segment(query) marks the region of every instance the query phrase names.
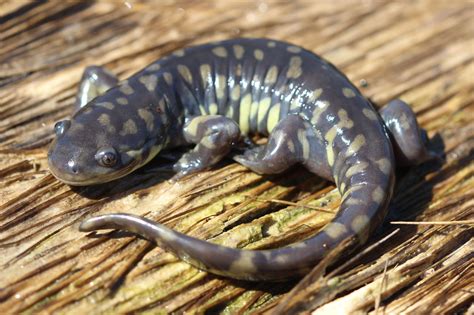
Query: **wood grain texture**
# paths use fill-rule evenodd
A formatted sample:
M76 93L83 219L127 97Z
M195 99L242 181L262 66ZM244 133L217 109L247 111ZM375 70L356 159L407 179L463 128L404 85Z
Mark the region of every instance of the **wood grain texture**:
M375 314L422 313L449 313L468 309L474 292L474 249L472 222L474 217L474 4L470 1L260 1L120 1L86 2L5 0L0 5L0 313L51 313L66 314L147 312L152 313L208 313L239 314L312 312L316 314L367 312ZM171 176L169 159L158 159L125 179L96 187L72 188L57 181L47 171L46 156L54 122L71 115L74 95L83 69L90 64L104 65L124 79L155 59L184 46L240 36L247 37L271 37L301 45L325 57L346 73L378 107L396 96L409 102L432 140L431 149L443 154L443 162L431 162L399 172L397 188L387 223L358 253L375 244L373 249L348 262L350 256L333 263L329 270L320 265L303 281L272 284L238 282L199 272L153 244L129 234L115 231L88 235L77 231L78 225L85 217L119 211L144 215L182 232L228 246L252 249L278 247L309 237L330 220L341 200L334 186L298 168L277 176L259 176L228 160L213 169L172 184L165 181ZM462 221L466 224L414 225L390 224L391 221ZM386 235L391 235L385 242L378 244Z

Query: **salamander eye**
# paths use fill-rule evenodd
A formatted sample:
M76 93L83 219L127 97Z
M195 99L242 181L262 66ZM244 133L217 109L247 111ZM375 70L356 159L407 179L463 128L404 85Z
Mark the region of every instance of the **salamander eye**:
M71 123L70 120L61 120L63 121L58 121L54 126L54 131L57 137L61 136L65 133L67 129L69 129Z
M116 165L118 161L118 159L117 152L112 148L102 148L96 153L95 158L96 160L101 166L106 167L112 167Z

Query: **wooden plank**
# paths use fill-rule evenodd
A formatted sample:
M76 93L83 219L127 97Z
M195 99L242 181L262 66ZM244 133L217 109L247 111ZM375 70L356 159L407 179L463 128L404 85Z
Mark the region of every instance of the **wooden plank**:
M0 6L0 247L0 313L37 312L70 314L144 312L163 313L176 312L247 313L312 311L316 314L367 312L376 313L451 313L468 309L474 287L472 230L474 190L474 59L474 4L469 1L420 0L415 3L407 1L339 1L199 2L195 1L49 2L4 1ZM150 243L127 233L113 232L92 236L77 231L78 224L87 216L121 211L144 215L185 233L232 247L267 248L282 246L310 236L330 219L338 207L340 199L333 185L315 178L301 169L278 176L262 177L228 161L214 169L173 184L166 181L171 175L169 161L161 159L116 183L76 189L58 182L47 171L46 156L54 122L70 115L78 81L85 66L93 64L104 65L124 78L156 59L176 49L195 44L240 36L247 37L269 37L293 42L321 54L343 70L366 95L379 106L397 96L409 102L432 140L431 149L445 154L443 163L431 162L400 172L396 191L387 223L365 248L376 245L372 250L340 270L342 261L336 262L323 277L316 271L301 282L248 284L217 277L198 271ZM421 221L462 222L426 225L390 224L390 221ZM383 243L377 243L388 235L393 235ZM330 211L317 211L318 206Z

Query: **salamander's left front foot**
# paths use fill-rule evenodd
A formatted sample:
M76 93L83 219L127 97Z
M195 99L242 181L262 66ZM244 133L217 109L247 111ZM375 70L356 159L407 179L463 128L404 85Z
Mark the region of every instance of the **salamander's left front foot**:
M410 107L403 101L397 99L389 102L387 105L380 109L380 114L384 122L391 134L391 140L398 163L402 166L416 165L431 159L441 159L436 153L427 149L428 140L427 135L425 130L419 127L414 113Z
M207 168L218 162L229 153L234 143L237 142L240 136L240 130L236 122L232 119L217 115L212 115L208 116L197 116L186 123L183 130L184 137L187 142L196 144L195 148L191 151L183 155L173 167L176 174L171 180L174 181L188 174L196 172Z

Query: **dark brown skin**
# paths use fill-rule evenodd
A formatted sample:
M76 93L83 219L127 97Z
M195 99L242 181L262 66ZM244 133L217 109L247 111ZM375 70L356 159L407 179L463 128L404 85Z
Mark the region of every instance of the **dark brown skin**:
M384 218L394 187L395 153L401 164L410 165L421 163L430 157L414 115L409 106L399 100L389 103L379 114L343 74L330 64L311 52L286 43L261 39L237 39L189 48L159 60L115 87L113 77L96 67L89 69L91 81L81 84L78 104L83 106L70 121L59 122L56 129L58 136L49 153L50 169L57 178L72 185L86 185L109 181L123 176L146 163L166 147L193 144L197 145L175 164L176 178L210 167L224 157L241 137L257 133L269 136L268 144L247 150L233 159L256 172L263 174L281 173L295 163L301 163L314 174L335 182L342 196L341 207L335 218L312 238L284 248L252 251L227 248L189 237L146 219L126 214L114 214L90 218L80 225L82 231L112 228L130 230L159 243L198 268L217 274L245 280L280 280L303 275L344 239L355 237L358 243L363 243ZM105 86L112 89L92 100L91 92Z

